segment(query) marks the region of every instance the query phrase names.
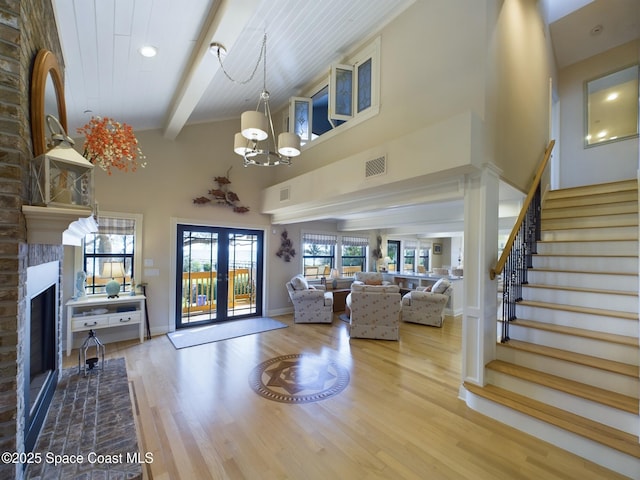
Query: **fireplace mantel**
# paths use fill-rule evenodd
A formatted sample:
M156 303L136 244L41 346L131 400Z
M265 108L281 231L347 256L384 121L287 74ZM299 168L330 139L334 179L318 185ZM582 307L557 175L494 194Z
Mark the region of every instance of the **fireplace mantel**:
M87 208L72 208L50 207L33 206L23 205L22 211L26 219L27 231L27 242L31 244L37 244L72 245L79 246L82 238L88 233L97 232L97 223L92 214L92 210Z

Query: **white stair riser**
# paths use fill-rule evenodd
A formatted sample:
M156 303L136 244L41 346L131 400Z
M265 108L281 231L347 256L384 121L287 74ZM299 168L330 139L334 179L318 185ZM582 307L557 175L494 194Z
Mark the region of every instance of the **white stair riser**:
M592 274L585 274L557 271L543 271L529 270L527 273L528 282L532 284L541 284L561 286L568 286L580 288L586 288L612 290L619 290L629 292L637 292L639 287L638 282L638 275Z
M541 345L563 350L587 355L632 365L638 365L638 347L633 347L601 341L594 339L576 336L567 335L534 328L520 327L517 320L511 322L509 328L509 337L515 340L519 340L538 345Z
M523 298L530 301L535 301L553 303L592 308L609 308L624 312L638 313L639 296L609 294L592 292L584 292L546 288L535 288L523 286ZM603 307L606 305L610 305L610 307Z
M580 271L610 273L608 272L621 273L638 273L638 257L596 257L574 256L547 256L538 254L532 257L534 268L552 268L561 270Z
M537 248L538 254L552 253L556 254L589 255L601 255L606 256L607 254L628 255L638 255L639 251L638 241L628 240L626 241L618 241L614 242L600 241L554 242L548 243L542 242L538 243Z
M640 380L635 378L556 359L549 357L515 349L504 346L497 345L497 359L534 369L558 376L630 396L637 397L640 386Z
M639 426L636 415L595 402L534 383L498 371L487 369L488 383L533 399L609 426L633 435L638 435Z
M564 229L545 231L541 231L541 240L546 241L570 241L587 240L587 241L612 239L619 240L638 240L638 226L633 227L619 227L580 229Z
M631 226L638 226L638 217L637 213L628 213L623 214L583 217L575 217L556 219L542 219L541 226L543 230L557 229L578 228L606 227Z
M627 336L638 336L638 321L631 320L607 316L603 316L579 313L568 311L518 305L516 306L516 317L524 319L542 321L547 323L585 329L590 330Z

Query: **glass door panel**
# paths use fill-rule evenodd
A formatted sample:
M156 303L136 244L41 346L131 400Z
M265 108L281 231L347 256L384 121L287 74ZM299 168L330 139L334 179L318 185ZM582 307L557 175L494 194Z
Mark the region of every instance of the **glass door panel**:
M178 277L176 281L176 328L180 328L222 321L243 316L261 316L262 290L262 231L257 231L198 226L178 225L178 245L176 257Z

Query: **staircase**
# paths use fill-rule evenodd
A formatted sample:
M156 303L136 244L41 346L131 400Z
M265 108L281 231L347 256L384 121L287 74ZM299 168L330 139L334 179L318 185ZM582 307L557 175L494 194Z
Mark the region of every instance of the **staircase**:
M638 183L633 180L549 192L542 210L541 237L528 277L528 284L523 286L522 300L516 307L517 320L510 323L509 342L497 345L496 359L486 365L487 386L483 387L465 384L465 388L488 401L508 407L513 423L529 423L531 429L546 428L553 443L633 478L640 478L639 364L640 360L638 306Z

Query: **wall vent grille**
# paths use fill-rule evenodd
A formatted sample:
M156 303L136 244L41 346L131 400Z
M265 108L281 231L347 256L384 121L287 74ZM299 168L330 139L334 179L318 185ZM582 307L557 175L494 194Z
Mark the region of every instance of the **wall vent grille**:
M280 190L280 202L288 201L290 198L290 187L287 187Z
M365 178L369 178L378 176L382 175L386 173L386 156L382 156L365 162Z

